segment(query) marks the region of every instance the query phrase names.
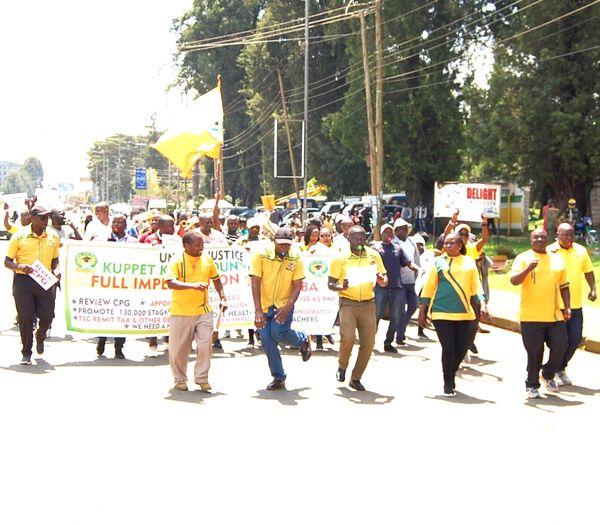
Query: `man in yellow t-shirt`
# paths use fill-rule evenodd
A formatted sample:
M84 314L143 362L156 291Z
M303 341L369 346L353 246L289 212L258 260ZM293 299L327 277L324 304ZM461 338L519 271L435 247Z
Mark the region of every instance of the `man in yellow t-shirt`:
M273 380L267 387L268 390L284 389L286 376L283 367L278 345L282 343L292 347L299 347L304 362L311 357L309 338L305 333L290 329L293 318L294 305L300 294L304 277L304 271L302 262L297 253L289 253L293 242L293 234L290 228L281 228L276 232L273 244L255 252L251 260L250 271L252 292L255 308L255 326L260 332L261 344L267 356L270 370Z
M345 374L349 363L357 329L359 338L359 351L356 363L353 369L349 386L357 391L365 391L361 379L368 363L374 346L377 327L374 287L375 283L382 287L387 287L386 269L378 252L366 246L366 231L360 226L355 226L349 229L348 238L350 248L348 252L332 262L329 277L329 289L338 292L340 300L340 331L339 366L336 377L339 382L345 381Z
M571 385L572 381L566 373L566 367L582 340L583 318L583 278L584 276L590 290L588 296L589 301L595 301L597 297L595 279L592 262L585 247L574 242L575 235L573 226L568 223L558 225L557 234L557 240L547 248L548 253L559 255L565 264L569 282L571 305L571 317L566 324L568 340L567 349L559 366L556 381L559 386Z
M197 231L189 231L182 238L184 250L182 255L173 259L166 280L172 292L172 299L170 311L169 346L169 360L174 378L175 390L187 390L187 363L192 341L196 340L196 363L194 369L194 379L203 391L211 391L211 386L208 381L212 345L213 315L209 304L208 289L211 280L221 299L221 310L225 311L227 306L223 288L215 263L208 255L202 253L204 245L202 237Z
M539 375L541 370L542 379L547 389L552 392L558 392L558 386L555 377L567 347L567 339L566 322L571 317L569 285L566 268L560 256L546 252L548 236L544 229L535 229L530 236L532 249L518 255L514 261L510 280L513 285L521 285L521 296L520 319L522 340L528 355L526 389L528 398L539 398ZM542 366L545 341L550 349L548 361Z
M36 316L39 321L38 328L36 332L36 352L41 355L44 351L44 340L54 317L56 290L56 284L46 290L29 275L35 273L32 266L37 260L48 270L60 277L57 273L59 250L59 237L52 229L47 227L50 212L41 206L35 205L29 212L31 224L22 228L11 237L5 259L5 267L14 272L13 291L18 317L18 321L22 345L22 357L21 364L30 366L32 353L34 321Z

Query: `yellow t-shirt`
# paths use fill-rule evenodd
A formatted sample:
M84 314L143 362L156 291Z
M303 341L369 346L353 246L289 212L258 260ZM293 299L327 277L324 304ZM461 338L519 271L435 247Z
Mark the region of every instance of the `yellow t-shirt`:
M593 272L593 265L589 255L585 247L575 242L569 250L563 249L557 241L546 248L548 252L561 256L566 267L570 291L570 307L576 309L582 308L583 304L583 295L582 291L584 278L585 273Z
M534 258L538 260L537 268L527 275L521 285L520 322L554 322L564 320L561 310L564 306L559 290L569 286L566 267L561 257L555 254L539 253L529 250L520 254L515 258L512 268L512 275L518 274L526 268Z
M20 229L10 239L6 255L6 257L13 259L15 263L29 265L39 259L42 264L49 270L51 269L52 260L59 258L59 247L60 241L58 235L52 230L47 227L40 237L33 233L30 225Z
M477 244L473 242L468 242L465 248L466 248L466 255L474 259L474 260L478 260L481 256L483 252L477 249Z
M270 306L274 306L279 309L289 301L292 292L293 282L304 279L304 270L302 262L297 254L289 252L282 260L275 252L274 245L270 245L254 253L251 260L250 269L250 275L261 278L261 286L260 290L261 304L263 312L267 312Z
M481 302L483 298L483 293L475 261L471 257L460 255L453 257L443 255L434 259L434 267L430 270L419 300L423 304L429 305L429 312L433 320L450 320L455 321L474 320L475 316L472 301Z
M212 258L206 254L203 254L198 257L193 257L184 252L183 254L172 261L166 280L171 280L175 279L183 282L194 283L202 282L207 284L207 288L203 291L190 289L184 290L171 290L172 294L172 301L170 311L170 315L187 316L196 316L211 312L208 294L208 286L211 280L219 277L218 271Z
M347 278L350 280L351 275L355 269L362 268L373 270L373 274L378 273L383 275L387 273L379 253L371 248L366 247L360 256L348 251L340 257L332 261L329 276L336 279L340 282ZM374 281L372 282L364 282L354 286L350 286L345 290L338 291L340 297L349 299L355 301L364 301L374 299Z

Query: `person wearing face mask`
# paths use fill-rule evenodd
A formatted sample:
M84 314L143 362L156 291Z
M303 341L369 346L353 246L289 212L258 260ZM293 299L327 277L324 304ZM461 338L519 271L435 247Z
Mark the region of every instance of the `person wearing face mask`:
M455 376L468 348L472 321L476 318L474 304L481 303L480 311L482 315L488 315L475 261L466 255L466 248L461 235L451 233L446 236L444 242L445 254L435 259L434 264L421 293L418 323L421 328L425 328L429 313L442 347L442 364L444 384L443 396L455 396Z
M582 290L584 277L589 287L588 300L596 301L596 285L592 262L586 248L578 243L574 242L575 234L573 226L568 223L563 223L558 226L556 242L547 247L548 253L559 255L562 259L566 267L569 284L571 313L571 317L566 323L568 342L567 349L560 363L555 379L559 387L573 384L566 371L568 364L582 340L583 320L583 295Z
M336 377L339 382L344 382L357 330L359 339L359 350L357 360L351 375L349 386L357 391L365 391L361 378L366 368L373 350L377 329L374 287L376 282L381 287L387 286L388 282L385 267L379 253L366 245L366 231L360 226L354 226L349 229L348 238L350 250L332 262L328 283L329 290L338 292L340 300L339 304L340 330L339 365Z
M273 380L267 387L268 390L285 389L286 374L283 368L279 345L284 344L294 347L299 347L303 361L308 361L312 355L308 335L291 328L294 310L294 305L300 294L304 277L304 270L302 262L297 254L289 252L293 242L293 234L290 228L281 228L275 233L274 244L254 253L250 266L251 286L255 309L255 326L259 330L262 346L267 356L270 370Z
M517 255L513 263L510 281L514 286L521 286L521 298L519 319L523 344L527 353L527 367L526 394L529 399L539 398L540 376L541 371L542 380L547 390L554 393L560 390L554 378L561 365L568 343L566 324L571 317L569 284L567 270L561 256L546 251L548 237L546 231L538 228L531 233L530 238L532 249ZM543 365L544 347L546 341L550 349L548 361Z

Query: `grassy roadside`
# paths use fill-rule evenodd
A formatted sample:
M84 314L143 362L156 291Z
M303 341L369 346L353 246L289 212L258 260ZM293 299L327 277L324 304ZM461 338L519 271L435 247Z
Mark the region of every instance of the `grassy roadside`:
M500 236L498 239L495 235L488 243L486 247L486 253L489 255L495 255L498 247L512 249L515 255L529 249L530 247L529 238L525 236L515 237L510 237ZM489 276L489 280L492 297L494 290L519 294L519 288L512 285L509 281L510 271L504 273L497 273L491 272ZM584 305L596 308L600 308L600 301L592 302L587 299L587 285L584 283L584 296L585 298ZM600 266L600 255L597 253L590 253L596 276Z

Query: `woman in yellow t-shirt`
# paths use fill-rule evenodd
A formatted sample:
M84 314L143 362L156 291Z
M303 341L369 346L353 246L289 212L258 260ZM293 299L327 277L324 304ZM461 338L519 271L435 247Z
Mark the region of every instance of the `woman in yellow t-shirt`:
M459 366L467 351L470 340L471 326L476 317L474 305L481 302L481 315L488 315L475 261L466 255L466 248L462 237L457 234L450 234L445 237L444 246L445 254L434 259L434 265L422 290L420 300L419 326L425 328L428 312L429 312L442 347L442 364L444 380L444 396L455 396L455 376Z

